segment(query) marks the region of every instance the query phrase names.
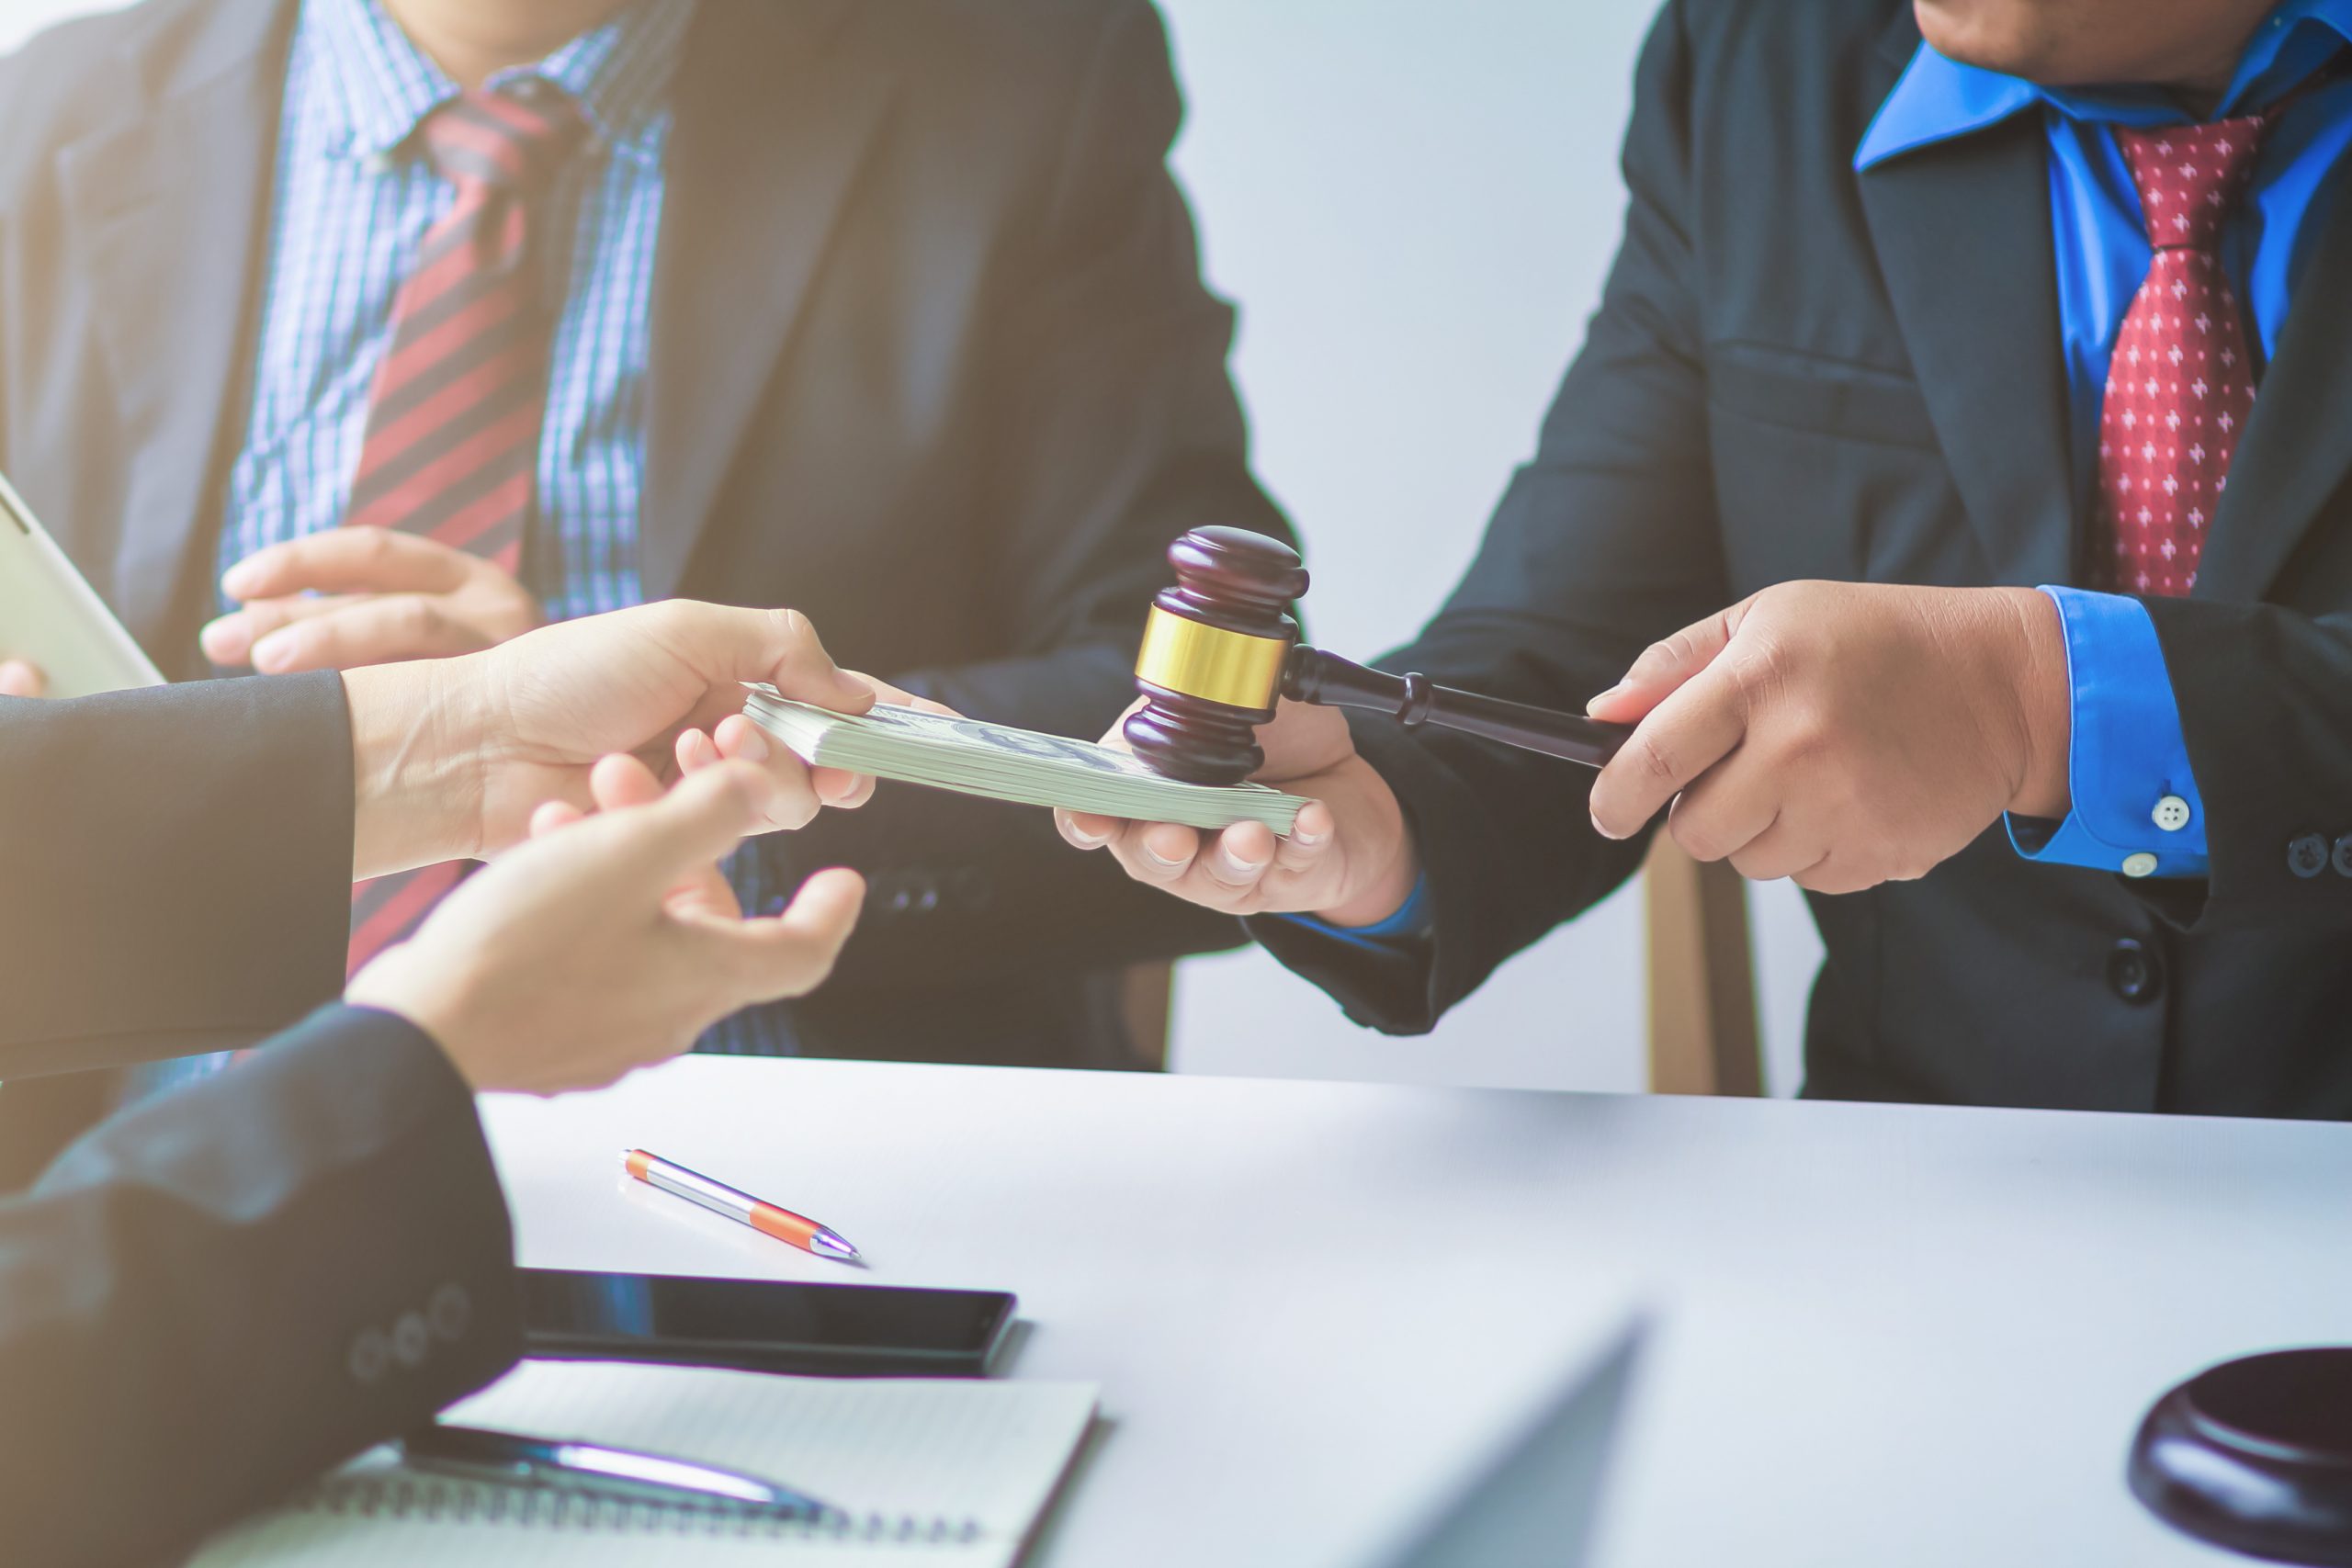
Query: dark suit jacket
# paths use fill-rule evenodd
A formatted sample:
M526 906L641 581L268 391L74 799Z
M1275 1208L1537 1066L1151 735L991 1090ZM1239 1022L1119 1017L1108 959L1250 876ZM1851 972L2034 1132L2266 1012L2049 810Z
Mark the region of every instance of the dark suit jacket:
M1623 164L1632 194L1621 251L1587 341L1465 579L1419 639L1388 662L1499 696L1579 709L1652 640L1778 581L1811 578L1957 585L2061 583L2079 577L2086 505L2074 493L2041 122L2034 116L1856 175L1851 161L1863 131L1920 40L1905 0L1673 0L1643 54ZM1807 1029L1808 1090L1829 1096L2297 1116L2352 1116L2352 878L2292 874L2289 840L2352 831L2352 323L2338 281L2352 274L2352 200L2334 199L2243 439L2190 600L2152 603L2209 818L2211 882L2148 884L2018 859L1998 828L1924 879L1811 902L1827 946ZM1421 1030L1508 956L1603 896L1636 867L1644 845L1600 841L1580 802L1591 775L1549 761L1437 733L1419 739L1365 724L1359 739L1406 802L1427 858L1437 938L1426 951L1384 962L1355 957L1280 921L1257 922L1261 941L1385 1029ZM2145 948L2156 983L2125 985L2124 942Z
M1182 112L1159 20L1146 0L702 0L676 76L652 314L641 565L644 592L805 609L836 656L983 717L1092 738L1132 699L1132 652L1170 538L1205 521L1284 531L1246 469L1244 423L1225 368L1232 313L1201 287L1189 215L1162 163ZM261 301L276 130L295 0L156 0L51 31L0 69L0 462L167 671L198 672L193 634L208 614L228 466L243 441ZM1044 814L888 785L870 808L769 847L787 882L823 863L856 864L873 883L865 921L832 983L789 1015L808 1051L1101 1066L1131 1062L1113 1009L1112 965L1238 940L1237 928L1129 886L1103 858L1068 854Z
M201 1536L354 1452L410 1428L511 1365L521 1347L507 1215L467 1088L433 1042L398 1018L335 1007L277 1039L243 1067L109 1121L52 1163L31 1190L0 1202L0 1506L10 1562L114 1566L179 1561ZM349 741L337 680L238 682L58 705L0 699L0 1154L15 1179L51 1145L51 1127L24 1122L42 1071L251 1038L334 994L350 866Z

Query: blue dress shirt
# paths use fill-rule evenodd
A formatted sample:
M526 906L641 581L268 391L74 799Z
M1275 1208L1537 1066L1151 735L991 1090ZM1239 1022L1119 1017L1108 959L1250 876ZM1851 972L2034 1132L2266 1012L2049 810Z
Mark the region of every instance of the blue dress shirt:
M2055 275L2070 402L2078 508L2087 508L2095 490L2101 397L2116 335L2152 261L2138 192L2109 127L2186 123L2189 117L2154 88L2056 89L1952 62L1923 45L1870 126L1854 160L1860 172L1925 146L1979 131L2020 113L2041 111L2047 128ZM2046 585L2061 612L2073 691L2072 813L2058 825L2014 818L2011 838L2030 859L2140 874L2196 878L2209 870L2204 817L2168 675L2149 617L2135 599ZM2329 191L2324 177L2352 141L2352 79L2327 81L2294 104L2267 134L2245 199L2222 230L2222 261L2249 307L2258 363L2272 356ZM2249 43L2215 118L2254 111L2278 99L2337 57L2352 35L2352 0L2290 0L2276 9Z

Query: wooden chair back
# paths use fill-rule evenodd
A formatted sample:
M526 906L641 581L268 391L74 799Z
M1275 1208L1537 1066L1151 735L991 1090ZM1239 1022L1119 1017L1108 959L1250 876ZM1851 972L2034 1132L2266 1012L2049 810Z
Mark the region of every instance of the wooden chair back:
M1764 1092L1745 882L1727 863L1694 862L1663 833L1657 834L1644 869L1647 964L1649 1088L1658 1093L1757 1096Z

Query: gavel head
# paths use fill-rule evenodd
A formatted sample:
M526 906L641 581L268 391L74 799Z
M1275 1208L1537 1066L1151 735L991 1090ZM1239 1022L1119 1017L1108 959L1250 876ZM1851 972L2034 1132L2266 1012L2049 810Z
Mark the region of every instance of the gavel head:
M1155 596L1135 670L1146 705L1128 717L1122 731L1137 757L1163 776L1193 783L1226 784L1244 781L1264 762L1253 728L1272 718L1286 662L1299 631L1287 608L1308 588L1308 575L1295 551L1276 539L1227 526L1193 529L1176 540L1168 552L1177 583Z

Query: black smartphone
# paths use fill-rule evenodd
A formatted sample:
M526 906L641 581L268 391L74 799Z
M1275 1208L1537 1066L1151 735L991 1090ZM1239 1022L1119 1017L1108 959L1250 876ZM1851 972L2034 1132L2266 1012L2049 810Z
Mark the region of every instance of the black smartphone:
M1014 1317L1015 1297L1002 1292L520 1269L526 1354L534 1357L666 1362L820 1375L983 1376Z

